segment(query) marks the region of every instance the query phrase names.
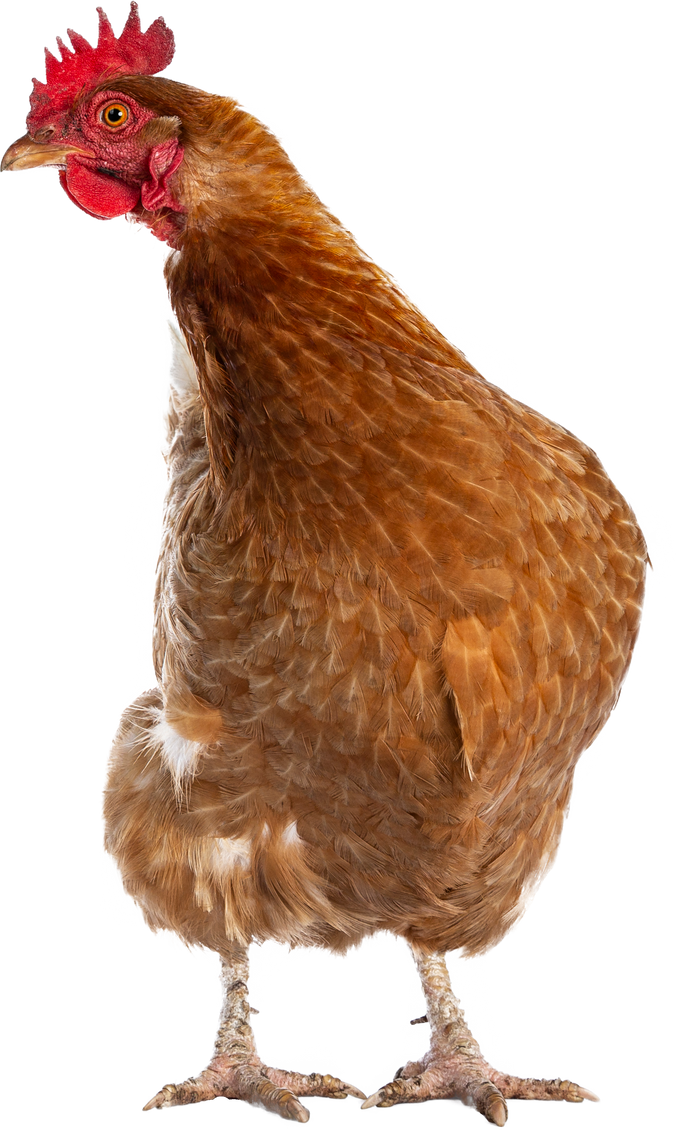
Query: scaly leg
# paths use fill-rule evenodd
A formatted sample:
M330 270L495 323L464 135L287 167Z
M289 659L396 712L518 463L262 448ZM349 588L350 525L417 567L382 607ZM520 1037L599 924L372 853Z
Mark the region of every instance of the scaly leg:
M412 947L427 1003L427 1018L431 1027L430 1049L420 1061L409 1063L399 1070L393 1080L367 1099L361 1107L389 1107L399 1103L422 1102L429 1099L457 1098L474 1107L496 1126L504 1126L508 1113L506 1099L536 1099L581 1102L585 1099L598 1100L594 1094L569 1081L525 1079L498 1072L485 1061L475 1040L466 1024L460 1004L452 992L444 956L424 953Z
M251 1009L247 1000L248 956L246 947L234 943L227 954L221 957L224 998L213 1058L208 1066L197 1076L177 1085L166 1085L145 1106L144 1110L197 1102L222 1096L231 1099L242 1099L261 1106L288 1119L306 1123L310 1113L297 1099L301 1096L320 1096L344 1099L348 1094L365 1100L364 1093L332 1076L313 1073L308 1075L271 1068L264 1065L257 1054L254 1037L249 1021Z

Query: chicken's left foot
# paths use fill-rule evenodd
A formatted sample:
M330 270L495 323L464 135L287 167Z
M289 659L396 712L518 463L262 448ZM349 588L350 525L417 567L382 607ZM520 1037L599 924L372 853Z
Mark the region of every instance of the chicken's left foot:
M437 1061L433 1060L425 1068L423 1062L400 1069L393 1080L371 1096L362 1105L363 1110L374 1106L390 1107L400 1103L424 1102L430 1099L458 1099L473 1106L491 1123L504 1127L508 1114L506 1099L566 1100L570 1102L581 1102L585 1099L598 1100L594 1094L570 1081L530 1079L509 1076L492 1069L483 1059L465 1054ZM410 1072L418 1068L413 1076Z
M454 1098L475 1107L493 1125L504 1126L508 1113L506 1099L566 1100L572 1103L599 1099L593 1093L567 1080L545 1080L521 1078L498 1072L485 1061L476 1042L466 1024L459 1003L452 993L443 956L424 954L413 948L428 1006L427 1018L431 1026L431 1048L420 1061L410 1063L398 1070L394 1079L369 1097L362 1105L364 1109L376 1106L389 1107L401 1103L423 1102L430 1099Z

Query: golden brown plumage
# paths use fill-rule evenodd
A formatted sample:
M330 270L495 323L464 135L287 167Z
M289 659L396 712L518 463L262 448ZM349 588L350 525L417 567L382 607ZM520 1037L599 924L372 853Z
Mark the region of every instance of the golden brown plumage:
M169 488L156 594L155 657L158 685L126 711L114 746L106 799L107 845L148 922L221 953L227 1000L214 1060L199 1081L162 1090L150 1106L221 1094L251 1099L298 1120L305 1110L289 1094L341 1094L348 1085L263 1068L249 1034L247 1004L233 988L246 982L245 948L251 940L270 939L342 950L377 930L389 930L412 943L428 998L432 1051L368 1103L451 1095L468 1098L496 1124L505 1121L504 1097L583 1098L586 1092L502 1076L483 1061L451 998L440 954L456 947L475 954L499 940L520 911L523 890L538 878L556 850L577 759L603 725L616 701L638 628L647 552L633 516L593 453L572 435L486 382L363 253L302 180L273 136L233 102L149 75L120 75L94 89L150 113L138 137L169 156L166 194L155 210L143 192L132 213L175 247L166 270L171 299L192 359L181 357L169 415ZM71 195L94 206L105 189L69 168ZM10 167L36 151L34 137L15 143L4 159ZM135 154L111 192L134 196ZM465 1047L476 1071L466 1076L455 1050Z
M167 270L170 295L196 364L200 388L172 406L170 484L157 596L156 663L160 689L127 716L114 758L107 803L110 843L130 889L155 925L170 926L188 940L218 945L225 927L241 940L272 937L344 948L373 930L388 929L431 949L478 951L498 940L514 919L524 884L546 865L555 849L578 755L603 725L615 703L638 623L646 551L632 515L591 451L565 431L485 382L364 255L306 187L269 133L230 101L198 95L166 80L135 77L118 86L163 115L184 105L186 155L177 192L189 206L185 229ZM175 732L202 746L181 785L182 804L158 747L145 747L144 731L162 709ZM252 844L253 867L219 870L213 859L215 837ZM148 769L142 789L136 772L141 749ZM294 821L300 840L286 841Z

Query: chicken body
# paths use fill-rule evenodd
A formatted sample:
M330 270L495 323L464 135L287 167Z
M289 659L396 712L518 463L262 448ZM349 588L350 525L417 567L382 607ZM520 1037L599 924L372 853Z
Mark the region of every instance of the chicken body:
M157 583L154 649L158 685L127 709L114 745L106 796L106 843L148 922L220 953L226 1001L214 1059L199 1078L164 1088L148 1107L225 1095L249 1099L297 1120L307 1118L295 1095L362 1095L335 1078L268 1070L256 1056L245 999L248 943L265 939L343 950L376 930L389 930L410 942L421 973L433 1035L430 1052L366 1104L458 1095L501 1126L507 1097L585 1099L577 1085L505 1077L485 1063L450 992L442 954L456 947L475 954L499 940L521 910L523 893L555 853L578 756L600 731L617 699L638 629L647 551L633 515L592 452L572 435L486 382L365 255L299 176L272 134L233 102L146 74L117 73L83 94L77 59L66 64L77 102L60 91L53 120L49 83L34 95L32 132L7 150L3 169L59 163L66 192L85 210L107 217L128 211L174 247L165 272L181 331L169 417L169 488ZM172 36L160 20L142 37L133 4L122 68L134 46L155 70L172 54ZM110 71L116 43L106 22L100 52ZM96 71L96 55L88 47L82 65Z
M114 754L107 798L108 844L150 922L218 949L226 938L318 943L341 950L373 931L386 928L430 950L480 950L499 939L516 916L524 886L545 867L556 847L577 758L605 722L616 700L638 626L646 550L633 516L592 452L570 434L485 382L361 252L300 179L271 135L231 102L206 98L196 109L212 122L180 170L182 200L191 200L181 243L167 270L171 298L197 367L173 398L170 419L170 486L158 584L155 651L159 687L126 715ZM133 78L119 86L149 104L149 85L170 101L175 83ZM204 158L212 132L230 162Z
M380 351L351 349L360 375L369 369L366 396L349 395L340 425L306 421L294 401L295 434L275 420L263 454L237 448L245 482L236 523L231 512L217 518L198 386L175 399L169 462L171 478L157 596L156 654L160 688L133 707L116 747L107 796L108 843L151 923L216 948L228 937L319 943L341 949L376 929L388 929L431 948L480 950L498 939L511 923L523 886L549 859L556 845L578 753L594 736L613 707L637 618L638 535L629 513L585 447L461 368L443 373L415 358L390 358L394 368L443 382L436 395L379 367ZM292 515L277 506L274 496L301 502ZM348 437L348 422L370 435ZM304 522L306 537L290 537Z

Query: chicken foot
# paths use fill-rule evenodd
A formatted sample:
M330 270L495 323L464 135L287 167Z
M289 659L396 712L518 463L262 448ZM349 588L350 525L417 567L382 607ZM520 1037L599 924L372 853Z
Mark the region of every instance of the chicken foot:
M298 1101L300 1096L319 1096L342 1099L349 1095L362 1099L366 1098L363 1092L333 1076L316 1073L304 1074L271 1068L264 1065L257 1054L253 1032L249 1020L252 1011L247 998L248 964L247 948L233 943L228 954L221 957L224 997L213 1057L208 1066L200 1074L181 1083L165 1085L146 1105L143 1110L193 1103L222 1096L229 1099L241 1099L263 1107L285 1118L305 1123L309 1118L309 1111Z
M427 1003L427 1016L418 1020L429 1020L431 1027L430 1049L421 1060L407 1064L397 1072L394 1080L377 1091L362 1104L363 1108L392 1106L401 1103L423 1102L429 1099L456 1098L476 1108L492 1124L504 1126L508 1113L506 1099L566 1100L572 1102L599 1099L593 1093L567 1080L545 1080L520 1078L496 1071L485 1060L467 1025L459 1002L452 992L444 955L427 954L412 947Z

